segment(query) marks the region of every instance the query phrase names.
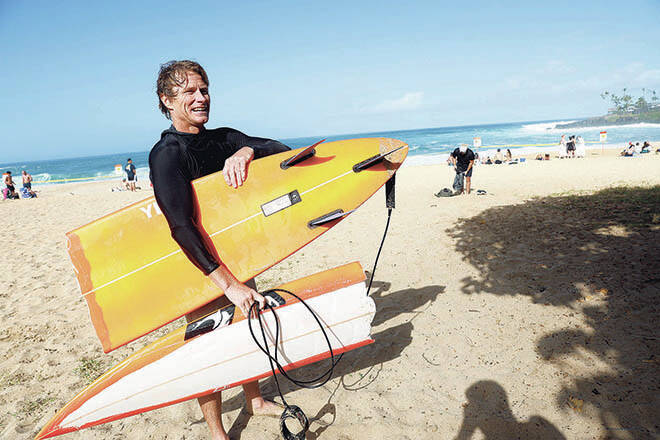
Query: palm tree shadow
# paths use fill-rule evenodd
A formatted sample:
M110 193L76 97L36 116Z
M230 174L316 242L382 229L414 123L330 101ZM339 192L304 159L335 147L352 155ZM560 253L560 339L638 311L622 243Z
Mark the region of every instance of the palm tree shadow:
M586 351L607 365L606 369L599 368L591 376L575 379L556 396L556 406L564 411L570 404L569 397L579 399L599 413L602 424L612 438L626 438L630 435L651 436L660 432L658 394L660 383L657 366L660 361L660 340L657 336L657 324L660 314L660 187L611 188L587 195L537 198L518 205L489 208L475 217L460 220L447 233L456 239L456 248L468 263L478 269L480 277L462 279L462 292L471 295L483 293L504 296L527 296L535 303L565 307L568 315L581 315L584 324L580 328L570 327L544 335L537 341L537 350L544 360L555 363L569 375L575 375L566 359Z
M506 392L496 381L483 380L475 383L466 390L467 403L463 405L463 421L455 440L469 440L477 429L480 430L486 440L530 439L541 440L560 440L565 438L555 426L541 416L531 416L527 422L517 422L510 408Z

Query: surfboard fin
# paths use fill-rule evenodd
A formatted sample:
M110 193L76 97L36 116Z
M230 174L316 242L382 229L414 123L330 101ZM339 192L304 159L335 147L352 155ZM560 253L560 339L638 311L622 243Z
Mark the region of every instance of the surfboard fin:
M281 162L279 166L283 169L286 169L290 167L300 163L314 156L316 153L315 147L326 140L326 138L316 143L303 149L295 155Z
M352 210L345 213L342 209L338 209L312 220L308 223L308 227L312 229L322 225L344 217L350 214L356 210Z
M358 163L353 166L353 171L357 173L361 171L369 168L383 161L383 159L387 156L404 148L407 148L407 145L404 145L386 153L373 156L363 161Z
M263 292L262 294L266 299L273 307L277 307L285 304L285 302L284 298L272 290L268 290L270 291Z
M230 305L202 318L192 322L186 326L184 340L187 340L225 326L231 324L235 311L235 305Z

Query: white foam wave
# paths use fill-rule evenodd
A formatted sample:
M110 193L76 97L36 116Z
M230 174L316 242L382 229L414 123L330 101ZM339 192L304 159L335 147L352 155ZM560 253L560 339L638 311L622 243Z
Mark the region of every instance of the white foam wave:
M49 182L47 181L51 180L51 175L48 173L41 173L33 175L33 181L36 182Z
M618 129L622 129L626 130L633 129L656 128L660 128L660 124L652 123L641 123L625 125L605 125L589 127L560 128L555 127L559 124L570 123L571 121L566 122L560 122L554 123L554 127L545 129L544 133L549 134L557 134L559 135L567 133L597 132Z
M556 129L554 128L559 124L567 124L572 123L577 121L575 120L569 120L565 121L547 122L542 123L530 124L526 124L521 127L521 130L526 132L541 133L548 133L548 130Z
M442 154L431 154L415 155L409 156L404 162L402 166L407 166L428 165L445 163L449 157L449 153L444 153Z

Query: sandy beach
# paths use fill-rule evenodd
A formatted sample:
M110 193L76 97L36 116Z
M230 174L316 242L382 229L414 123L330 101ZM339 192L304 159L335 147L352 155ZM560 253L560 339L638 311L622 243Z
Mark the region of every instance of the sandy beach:
M282 383L287 400L303 408L312 423L306 439L643 439L660 437L660 347L657 321L660 316L660 154L622 159L616 151L589 151L586 159L527 160L523 165L477 165L473 177L473 188L488 192L440 199L433 194L452 183L453 171L447 165L404 166L397 175L397 203L371 291L377 310L372 329L375 344L345 354L328 385L313 391ZM152 191L110 192L116 181L37 186L38 199L1 202L3 263L0 279L0 437L8 439L28 439L94 378L155 338L182 324L177 321L138 341L104 355L95 335L66 251L65 232L150 195ZM386 212L382 190L357 211L325 235L257 278L260 290L351 261L359 261L370 272L385 227ZM72 439L207 439L209 432L195 400L63 436ZM233 439L279 439L278 419L248 417L241 391L225 391L224 422ZM321 363L296 372L310 376L328 367ZM265 396L276 396L273 380L261 381Z

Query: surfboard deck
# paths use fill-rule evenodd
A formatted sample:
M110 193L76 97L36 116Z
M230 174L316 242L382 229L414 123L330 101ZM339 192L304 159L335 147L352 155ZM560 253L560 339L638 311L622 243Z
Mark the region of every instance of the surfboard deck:
M198 397L272 375L267 358L256 346L248 330L247 321L238 308L230 305L168 334L137 352L107 372L87 387L53 417L37 435L37 439L48 438L148 411ZM319 273L285 284L281 288L295 293L309 305L324 325L335 355L372 343L370 327L375 311L374 300L366 296L365 275L359 263L355 262ZM273 297L281 304L276 309L280 324L279 358L287 371L329 357L327 343L317 323L304 306L292 296L282 292L277 292ZM272 353L274 344L275 320L270 310L261 313L266 325L269 346ZM258 322L252 319L256 336L260 337Z
M370 197L393 175L407 155L407 145L401 141L383 138L367 138L324 143L319 144L286 166L281 165L306 149L292 150L253 161L250 165L247 182L236 190L226 184L220 171L192 182L201 214L197 220L208 236L208 246L240 281L245 282L287 257L325 232L344 218L341 214L354 210ZM171 237L169 227L154 198L150 197L67 233L68 250L97 335L106 353L148 333L219 297L223 293L190 262ZM353 170L357 163L368 163L368 168ZM395 150L392 154L380 159L374 157Z

